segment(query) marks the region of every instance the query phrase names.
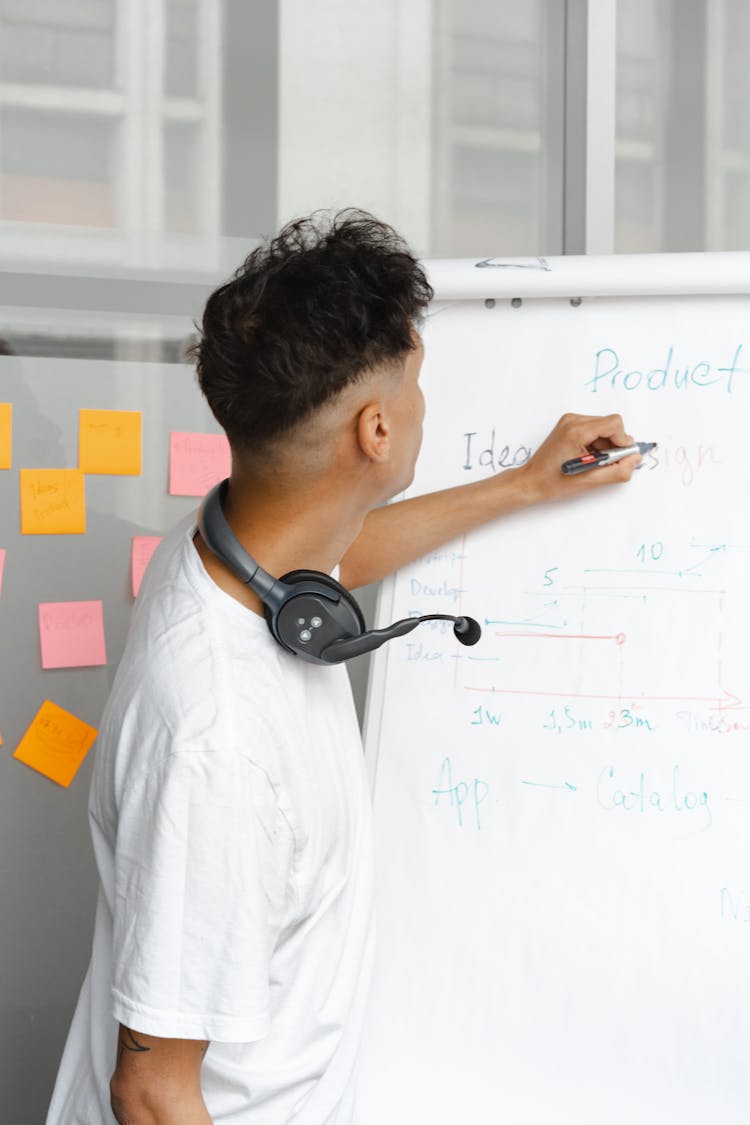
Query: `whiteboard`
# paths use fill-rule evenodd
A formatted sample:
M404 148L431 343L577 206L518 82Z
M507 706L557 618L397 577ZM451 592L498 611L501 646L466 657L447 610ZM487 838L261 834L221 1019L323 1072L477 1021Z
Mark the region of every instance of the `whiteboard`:
M748 597L750 461L745 451L750 391L750 299L745 295L700 295L700 278L685 270L686 295L571 298L596 289L595 269L617 276L614 261L581 264L568 291L554 270L520 270L480 282L466 263L470 300L436 300L428 318L422 384L428 401L424 443L410 495L480 479L523 461L562 413L621 414L635 439L660 443L630 483L508 517L430 554L398 574L383 592L378 621L438 611L473 614L484 626L478 647L462 650L446 624L434 623L379 651L374 666L365 740L374 785L379 946L358 1091L360 1125L416 1122L613 1125L747 1121L750 1113L750 1007L750 602ZM523 284L522 302L508 299Z

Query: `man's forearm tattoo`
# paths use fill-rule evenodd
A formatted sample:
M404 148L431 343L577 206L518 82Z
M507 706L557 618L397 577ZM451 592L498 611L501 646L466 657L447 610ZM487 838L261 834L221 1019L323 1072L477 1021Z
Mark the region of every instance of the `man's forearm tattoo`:
M120 1035L119 1042L118 1065L121 1060L124 1051L128 1051L132 1053L139 1053L151 1051L149 1047L139 1043L130 1029L124 1028Z

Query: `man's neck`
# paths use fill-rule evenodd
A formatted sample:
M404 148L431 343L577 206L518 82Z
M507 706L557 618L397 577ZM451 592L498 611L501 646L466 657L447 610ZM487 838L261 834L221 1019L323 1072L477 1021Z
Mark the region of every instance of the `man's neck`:
M262 568L276 578L299 568L331 573L361 530L364 519L371 505L357 497L355 488L349 489L343 483L321 482L304 490L296 489L292 493L269 488L267 482L242 480L231 478L223 511L233 533L240 543ZM208 574L221 589L259 615L264 612L260 598L216 557L197 532L194 540L196 549Z

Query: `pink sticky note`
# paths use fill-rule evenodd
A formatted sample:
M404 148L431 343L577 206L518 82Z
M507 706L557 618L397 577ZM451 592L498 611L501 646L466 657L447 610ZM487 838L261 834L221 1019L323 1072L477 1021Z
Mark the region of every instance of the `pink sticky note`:
M172 432L170 438L169 494L202 497L218 482L229 476L231 463L229 443L224 434Z
M0 549L0 594L2 591L2 583L4 566L6 554L6 549Z
M46 669L53 668L93 666L106 664L106 657L102 601L71 601L73 602L39 603L39 624L41 647L42 667Z
M137 596L144 573L154 552L161 541L163 537L153 536L134 536L132 541L131 558L131 577L133 598Z

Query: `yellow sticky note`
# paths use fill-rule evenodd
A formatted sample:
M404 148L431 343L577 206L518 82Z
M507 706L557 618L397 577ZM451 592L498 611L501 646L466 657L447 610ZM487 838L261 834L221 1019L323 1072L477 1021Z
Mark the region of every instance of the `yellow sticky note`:
M79 414L79 468L82 472L96 474L140 475L142 452L141 429L141 411L129 411L80 409Z
M69 786L97 735L97 730L47 699L42 705L24 735L13 756L25 764L65 787Z
M12 404L8 403L0 403L0 470L6 470L11 468L12 450Z
M52 534L85 533L86 527L85 498L85 477L81 471L73 469L20 469L20 474L21 534Z

